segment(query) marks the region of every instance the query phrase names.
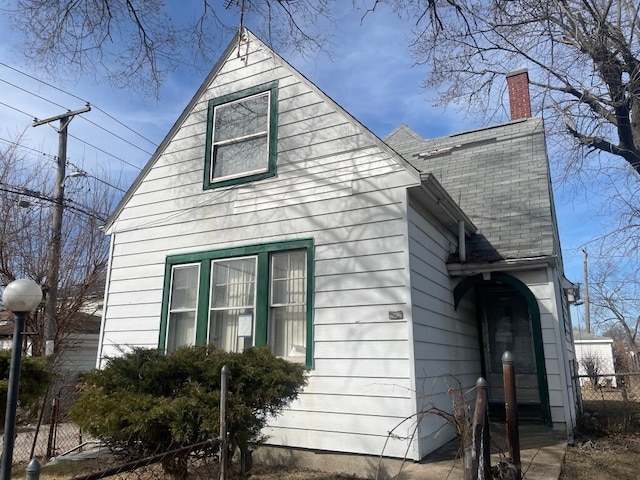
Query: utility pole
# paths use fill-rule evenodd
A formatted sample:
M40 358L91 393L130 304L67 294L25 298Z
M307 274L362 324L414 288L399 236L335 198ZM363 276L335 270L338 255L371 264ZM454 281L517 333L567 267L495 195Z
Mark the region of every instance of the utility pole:
M45 311L44 337L45 345L45 354L51 354L55 351L56 320L56 312L58 296L59 270L60 258L62 251L62 228L64 192L64 185L66 173L67 129L69 124L75 115L81 114L92 110L88 103L84 108L73 111L68 111L62 114L42 120L34 119L33 126L34 127L60 120L59 128L51 127L58 132L59 140L57 161L57 173L54 187L53 200L52 229L49 248L49 269L47 277Z
M589 300L588 277L588 261L587 263L588 256L587 249L585 246L582 250L584 254L583 267L584 296L584 317L585 327L586 333L590 333L590 311Z

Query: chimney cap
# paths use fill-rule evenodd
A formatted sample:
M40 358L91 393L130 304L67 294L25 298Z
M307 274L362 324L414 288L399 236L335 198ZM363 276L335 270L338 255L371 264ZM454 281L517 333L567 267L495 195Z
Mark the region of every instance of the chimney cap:
M528 77L528 70L527 68L523 68L521 69L507 73L505 75L506 78L523 74L527 74Z

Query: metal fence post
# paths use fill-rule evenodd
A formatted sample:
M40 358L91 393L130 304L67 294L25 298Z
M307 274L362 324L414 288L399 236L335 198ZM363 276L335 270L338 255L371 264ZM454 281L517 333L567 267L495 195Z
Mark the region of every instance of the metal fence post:
M33 458L30 461L26 469L26 480L39 480L40 474L41 464L37 459Z
M219 480L227 480L227 466L228 458L227 435L227 417L226 413L227 405L228 383L229 369L227 365L223 365L221 372L220 408L220 452L219 456L220 462L220 469Z
M487 408L487 382L483 377L479 377L476 382L477 392L472 427L473 442L472 445L473 471L474 479L483 480L491 480L490 449L490 427Z
M519 435L517 405L515 377L514 358L512 352L506 351L502 356L504 389L505 395L505 403L507 426L507 432L510 456L515 468L515 475L514 480L521 480L522 476L522 471L520 455Z

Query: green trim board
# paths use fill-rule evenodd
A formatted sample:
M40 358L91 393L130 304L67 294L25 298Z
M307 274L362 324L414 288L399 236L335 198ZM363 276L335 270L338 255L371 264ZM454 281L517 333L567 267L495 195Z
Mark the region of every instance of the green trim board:
M547 425L552 425L549 401L549 392L546 371L543 340L540 316L540 311L537 300L527 285L515 277L502 272L492 272L489 280L485 280L482 274L466 278L459 282L454 289L454 307L457 311L459 304L466 292L483 283L492 282L500 282L509 285L519 292L525 298L531 317L534 348L538 381L539 394L540 398L543 422Z
M206 251L173 255L168 256L165 263L165 274L158 345L161 350L166 351L167 323L170 299L171 279L173 267L180 265L193 264L200 264L199 291L196 318L196 333L195 338L196 344L204 344L207 340L207 333L209 309L209 294L212 260L223 259L253 255L257 257L257 273L259 280L256 295L256 312L255 345L263 345L267 343L267 338L269 310L269 262L270 254L296 250L306 250L306 282L307 303L306 318L306 352L305 365L313 368L313 349L314 263L315 252L313 239L297 239L291 240L250 245Z
M277 141L278 119L278 81L273 81L209 100L208 104L206 140L205 147L203 185L203 189L212 189L251 182L275 176L277 163ZM211 178L215 153L213 137L214 133L214 119L216 107L261 94L269 92L269 113L267 138L268 152L267 167L265 171L246 175L240 175L218 181Z

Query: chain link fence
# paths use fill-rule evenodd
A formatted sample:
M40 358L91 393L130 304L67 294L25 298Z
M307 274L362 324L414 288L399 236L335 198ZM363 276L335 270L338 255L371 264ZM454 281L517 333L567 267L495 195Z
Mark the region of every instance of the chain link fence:
M105 478L143 480L161 478L183 478L204 479L227 477L229 465L228 455L229 445L221 439L227 439L226 421L220 421L220 437L189 445L175 443L158 445L156 449L148 444L142 444L136 437L127 442L111 444L111 449L102 443L86 437L80 428L71 421L69 413L79 394L77 385L67 385L58 383L47 392L36 423L18 426L14 443L13 462L15 468L23 468L33 459L38 459L55 478L71 478L75 480L88 480ZM226 419L228 367L224 366L221 373L220 416ZM244 472L248 464L243 462L240 471Z
M581 426L585 431L594 433L598 431L613 433L640 433L640 371L634 372L582 375L575 377L580 388L582 400L582 422Z
M85 439L80 428L71 422L69 415L69 409L79 394L75 385L58 385L48 391L44 399L40 414L29 423L17 425L14 447L13 458L15 465L26 464L32 458L37 458L41 460L48 460L67 451L76 449L89 439ZM0 446L3 441L0 437Z

